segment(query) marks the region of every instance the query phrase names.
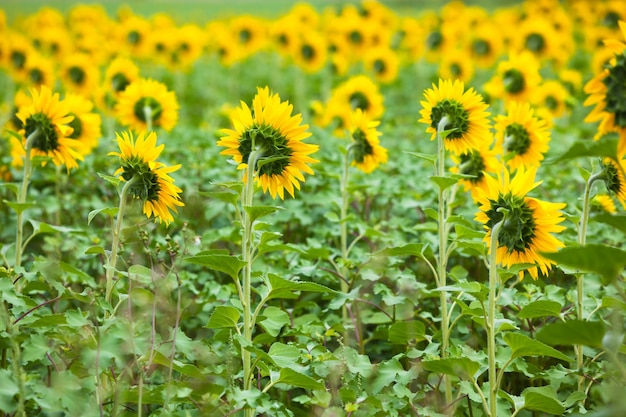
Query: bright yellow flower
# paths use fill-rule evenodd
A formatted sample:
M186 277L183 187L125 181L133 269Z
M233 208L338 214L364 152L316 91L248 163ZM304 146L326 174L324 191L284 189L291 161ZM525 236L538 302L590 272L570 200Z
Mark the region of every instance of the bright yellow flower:
M357 109L350 113L348 125L348 129L352 143L349 148L352 158L352 165L357 167L365 173L370 173L381 164L387 162L388 157L386 149L380 145L379 136L382 134L376 129L380 122L369 119L361 109Z
M158 126L169 132L175 126L178 120L178 113L179 105L174 91L169 91L163 83L150 79L139 78L126 87L126 88L119 96L116 104L114 110L122 124L138 132L147 130L148 112L151 119L153 128Z

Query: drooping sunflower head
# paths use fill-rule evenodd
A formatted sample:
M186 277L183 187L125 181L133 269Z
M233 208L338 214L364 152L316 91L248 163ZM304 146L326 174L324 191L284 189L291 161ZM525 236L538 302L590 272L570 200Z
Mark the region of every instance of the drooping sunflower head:
M349 114L348 130L353 143L349 146L352 157L352 165L357 167L365 173L370 173L381 164L387 162L388 155L386 149L380 145L379 140L380 132L376 129L380 122L372 120L359 108Z
M426 132L431 133L431 140L436 138L438 128L443 120L443 130L451 131L447 134L444 143L445 149L449 150L458 155L468 152L472 149L487 147L491 139L488 118L489 114L486 110L488 106L483 102L481 96L472 89L464 90L464 83L458 80L444 80L440 79L438 85L433 85L433 89L427 89L424 93L426 100L421 102L423 108L420 112L422 117L419 121L428 125Z
M30 89L32 101L18 110L17 117L21 122L22 129L20 131L23 137L23 144L24 148L28 145L26 140L31 140L30 146L32 147L31 155L49 156L56 165L65 165L69 169L78 167L76 160L82 160L84 147L80 142L70 138L73 130L70 125L73 119L68 110L66 103L60 100L58 93L54 93L46 86L42 86L38 89Z
M527 193L541 183L535 182L536 168L526 169L520 168L512 181L509 176L508 171L498 178L487 176L483 192L478 195L479 211L475 218L484 225L487 232L484 241L490 246L492 230L500 223L497 242L496 255L497 262L505 267L509 267L516 264L535 264L527 270L533 279L537 279L539 270L544 275L548 273L554 263L541 255L541 252L553 252L565 245L551 234L562 231L565 227L558 225L565 219L560 211L566 205L562 203L551 203L528 197ZM495 249L490 247L490 251Z
M318 150L318 145L306 144L302 141L311 135L307 130L309 125L303 125L301 115L292 115L293 106L286 101L281 101L280 96L270 92L269 87L257 88L257 93L252 102L252 109L244 102L231 114L233 129L221 129L225 135L216 144L227 148L220 154L232 156L239 169L252 169L256 184L261 186L264 192L269 192L273 199L277 195L283 200L285 189L293 197L295 188L300 190L300 182L304 182L303 172L313 175L313 170L307 165L318 161L308 156ZM253 167L248 166L252 152L258 157Z
M132 129L139 132L147 130L150 120L153 127L158 126L169 132L176 124L178 120L178 113L179 105L175 93L168 90L165 84L151 79L139 78L127 86L125 90L120 94L114 109L121 123L128 126Z
M626 178L624 173L626 170L626 159L620 157L617 161L610 158L605 158L602 162L603 173L602 176L603 181L610 195L615 196L622 205L626 208Z
M465 178L461 180L466 191L470 191L475 202L479 194L481 193L486 181L486 176L490 174L495 174L501 171L501 164L494 149L488 148L483 149L473 149L466 153L459 155L452 155L452 160L457 164L449 169L454 173L471 176L470 178Z
M536 117L529 103L510 102L507 115L497 115L495 124L496 134L496 148L502 153L509 168L513 170L522 166L526 167L539 166L549 148L550 132L545 122Z
M148 134L140 133L135 140L131 132L122 132L121 136L116 133L116 140L121 152L112 152L108 154L119 158L120 168L113 174L121 177L123 181L130 182L129 194L134 198L142 201L144 214L149 218L154 217L154 221L164 222L168 224L174 220L171 211L177 212L177 207L185 206L180 197L181 189L173 184L175 180L168 175L179 169L182 165L168 166L156 160L164 148L163 144L156 146L157 137L153 131Z

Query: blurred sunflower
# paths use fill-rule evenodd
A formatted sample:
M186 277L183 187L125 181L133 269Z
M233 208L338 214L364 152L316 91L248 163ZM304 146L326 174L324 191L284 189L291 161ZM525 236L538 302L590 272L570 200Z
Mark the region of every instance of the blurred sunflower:
M148 38L153 29L151 23L147 20L145 18L130 14L129 16L125 17L119 22L115 32L119 39L116 43L121 46L121 51L130 56L137 58L144 58L148 53Z
M520 53L511 53L508 59L499 63L496 73L484 86L484 90L490 97L495 98L502 99L507 103L511 101L519 101L521 102L530 101L535 93L541 81L541 76L539 72L539 62L530 51L524 51Z
M382 46L380 47L372 48L364 53L363 60L364 68L379 82L385 84L391 83L397 79L399 70L399 58L396 52L387 46Z
M611 214L615 214L617 211L613 198L607 194L597 194L592 198L591 203L592 207L593 207L607 213Z
M476 202L485 184L485 177L489 174L498 174L501 170L501 164L494 149L485 147L481 149L472 149L465 153L458 155L451 155L451 159L454 161L455 165L449 169L451 172L465 175L471 175L471 178L465 178L460 180L463 185L465 191L470 191L473 200Z
M168 226L174 219L170 211L177 213L177 207L185 206L180 197L181 189L174 184L174 180L169 174L178 170L182 165L167 166L157 160L164 147L163 143L157 147L156 142L157 138L155 133L151 132L146 135L141 132L135 140L131 132L122 132L121 136L116 133L116 140L121 152L111 152L107 155L119 157L120 167L114 174L126 182L132 181L129 191L133 198L141 200L143 204L143 212L149 219L154 216L154 221L165 222Z
M69 93L63 99L67 107L68 113L74 119L68 124L74 131L67 137L81 142L84 147L83 154L88 154L98 145L98 141L102 135L101 128L101 116L93 111L93 103L89 100L80 95Z
M328 104L335 103L340 106L345 105L353 110L359 108L372 119L378 119L384 114L383 96L379 90L378 86L369 76L363 75L357 75L350 78L339 85L333 90Z
M31 157L37 155L50 157L55 165L65 165L69 169L78 167L76 160L83 160L84 145L80 142L69 137L72 133L71 123L73 118L69 113L66 103L60 100L57 92L53 94L51 89L45 85L37 89L31 89L31 102L21 107L17 113L18 118L22 124L22 128L19 133L23 136L22 153L27 144L27 139L32 141Z
M520 167L512 181L507 170L496 178L489 175L485 177L485 185L481 193L477 193L479 207L479 211L474 218L485 226L487 233L484 240L491 252L491 232L495 225L502 221L497 240L496 257L498 263L506 268L510 267L516 264L535 264L528 271L532 278L536 280L540 271L543 275L547 275L554 262L542 256L540 252L554 252L565 245L551 234L563 231L565 227L558 224L566 220L560 210L565 207L565 203L550 203L526 196L529 192L542 182L535 182L536 168L526 170ZM524 275L522 270L520 277Z
M431 140L436 139L438 126L442 120L446 118L444 130L451 130L444 140L444 147L455 154L460 155L468 152L472 149L486 148L491 137L487 111L488 106L483 102L481 96L472 88L465 90L464 83L458 80L444 80L440 79L438 85L433 84L433 88L424 92L425 101L420 102L423 108L420 112L422 118L418 121L428 125L426 132L431 133Z
M301 33L301 29L298 25L300 22L290 15L288 15L270 23L269 32L269 36L272 46L277 52L283 56L289 56L295 48Z
M511 38L513 50L520 52L525 50L530 52L536 57L539 62L546 61L553 61L559 65L567 61L570 56L570 52L564 46L564 41L560 33L556 31L551 22L547 17L534 14L527 17L516 26L517 35Z
M100 79L100 72L98 66L94 65L90 56L83 53L77 53L69 55L63 59L59 70L59 74L60 78L63 82L63 86L66 91L77 93L87 97L93 97L95 91Z
M626 74L626 44L619 42L608 42L608 46L615 49L621 46L621 52L613 56L606 67L585 85L584 91L589 95L584 104L585 106L596 105L585 119L585 123L600 121L595 140L610 132L615 132L619 134L618 154L626 154L626 110L623 105L626 94L626 85L624 81ZM624 38L626 39L626 22L620 21L619 24Z
M26 80L28 75L25 68L27 57L34 53L34 48L28 38L16 32L7 31L2 37L4 38L4 49L3 53L0 57L4 66L15 81L20 82Z
M178 28L175 33L174 42L174 50L170 60L173 67L187 72L201 55L205 46L204 37L201 30L198 26L191 24L187 24Z
M352 165L355 166L365 173L370 173L380 165L387 162L388 157L386 149L380 145L379 137L381 134L376 128L381 122L369 119L365 113L360 109L350 112L349 119L347 128L349 132L352 143L349 148L352 155Z
M56 80L55 77L55 73L54 62L49 58L45 57L39 53L33 51L33 53L28 56L23 70L27 73L26 81L26 85L37 87L44 85L48 86L49 88L53 88Z
M140 132L148 129L148 117L151 118L152 127L161 127L168 132L175 126L178 120L178 112L179 106L175 93L168 90L164 84L151 79L139 78L128 85L125 90L121 92L115 105L114 110L120 122L134 130Z
M39 28L33 36L33 44L39 52L40 52L45 56L54 57L58 62L75 50L74 42L68 30L63 26L50 27L45 29Z
M468 33L469 37L466 48L470 56L470 62L481 68L491 68L502 53L504 47L500 28L489 20L481 24Z
M533 100L539 106L546 107L553 117L558 118L565 114L571 104L571 97L563 83L557 80L546 80L541 84L541 88L537 89L535 97Z
M127 86L139 78L140 74L138 66L129 58L121 56L118 56L111 61L105 71L103 86L107 99L107 108L112 108L112 107L121 93L125 90Z
M300 183L305 181L302 171L314 175L313 170L307 165L318 161L308 156L318 150L318 146L301 142L312 134L307 131L309 125L301 125L302 119L300 114L292 116L293 107L287 101L281 102L279 95L270 93L269 88L257 88L257 93L252 102L252 109L243 102L232 114L233 129L221 129L226 136L221 137L217 144L227 148L219 153L231 156L238 165L238 169L247 171L249 158L253 150L262 152L256 166L252 167L256 184L260 185L264 192L269 192L273 199L277 195L283 200L285 189L293 197L295 188L300 190Z
M228 31L233 35L233 39L239 47L240 52L245 56L251 55L261 50L267 45L268 35L268 24L261 18L251 15L239 15L230 20L228 27Z
M438 75L440 79L450 79L463 81L465 83L471 81L474 75L474 66L470 56L465 49L457 48L442 56L439 62Z
M551 134L545 123L537 118L529 103L511 102L506 115L498 115L495 119L495 137L497 150L504 155L505 162L512 171L521 167L538 167L544 158L544 154L548 151Z
M317 32L311 31L302 34L300 38L294 42L292 52L295 63L307 73L314 73L322 69L326 64L328 56L328 51L326 42L324 37Z

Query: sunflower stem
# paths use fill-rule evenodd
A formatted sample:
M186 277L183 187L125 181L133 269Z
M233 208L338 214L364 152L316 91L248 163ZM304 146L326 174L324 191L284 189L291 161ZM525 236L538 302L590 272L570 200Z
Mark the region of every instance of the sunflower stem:
M242 259L246 264L243 269L242 292L240 295L243 311L243 336L246 342L252 343L252 333L255 325L255 321L252 315L251 300L251 278L253 259L253 221L245 208L253 205L255 168L259 159L263 154L262 150L253 148L248 158L248 166L246 170L246 178L242 192L243 220L242 253ZM251 352L242 346L243 386L244 391L250 390L252 382ZM244 411L244 417L252 417L257 414L254 409L247 407Z
M38 128L27 137L25 145L25 151L22 184L17 199L18 204L25 204L30 180L33 170L31 158L31 153L34 141L41 131ZM22 258L23 250L22 242L23 238L23 216L25 209L18 207L17 216L17 224L15 248L15 267L20 267Z
M485 325L488 338L487 342L488 348L488 364L489 386L489 404L490 410L489 417L497 417L497 395L499 388L497 375L496 356L495 331L496 295L496 290L499 284L499 276L497 270L497 259L498 237L500 230L506 219L507 214L505 211L503 219L494 225L491 230L490 245L489 278L488 313L485 321Z
M446 270L447 266L447 223L446 208L447 204L445 191L442 186L438 188L438 229L439 245L436 282L437 281L438 290L446 286L447 276ZM441 356L444 360L448 357L449 339L448 296L446 291L440 290L441 332ZM437 147L438 151L437 162L436 175L440 177L445 176L445 152L443 131L448 122L448 117L444 115L438 123L437 132ZM445 390L445 398L446 406L452 403L452 388L450 376L444 373L443 377Z
M15 323L11 318L6 302L2 302L0 310L0 323L4 322L4 327L9 338L12 351L12 371L17 383L17 387L18 391L17 396L17 408L14 415L16 417L26 417L25 405L26 391L25 384L26 376L22 364L20 343L18 339L20 335L19 324Z
M110 256L109 256L106 269L106 279L105 300L107 304L110 304L112 292L114 285L114 275L117 262L118 250L123 219L127 201L128 192L135 181L137 177L133 176L129 181L126 181L120 193L120 199L118 211L113 231L112 243Z
M603 178L604 172L600 172L589 177L586 183L583 198L583 204L578 233L578 244L583 247L586 243L586 237L590 208L590 201L591 189L595 181ZM584 301L584 274L580 273L576 275L577 283L577 320L584 320L584 315L583 307ZM578 373L578 381L577 385L578 391L584 391L585 378L583 372L584 358L582 345L575 345Z

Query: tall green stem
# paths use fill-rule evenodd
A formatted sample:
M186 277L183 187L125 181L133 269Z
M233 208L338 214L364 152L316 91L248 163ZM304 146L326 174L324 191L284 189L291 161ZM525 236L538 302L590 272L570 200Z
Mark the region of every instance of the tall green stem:
M347 229L348 196L349 198L348 191L349 171L351 147L348 147L345 153L343 163L343 170L340 182L341 205L340 210L340 241L341 255L343 264L339 272L341 276L340 279L341 291L345 294L350 290L350 284L346 264L348 256ZM345 304L342 309L342 323L348 323L348 314L347 307ZM350 336L347 329L344 333L344 344L349 345Z
M134 177L125 183L120 193L120 199L119 206L113 233L111 252L108 261L106 271L106 286L105 299L107 303L110 303L112 291L113 290L115 269L117 263L118 249L124 213L126 208L127 196L129 190L136 178Z
M35 131L30 134L26 140L25 149L24 166L22 184L17 197L18 205L23 205L26 201L29 183L32 173L32 168L31 153L33 146L33 142L40 132L38 128ZM25 208L18 206L17 217L17 226L15 248L15 266L17 267L21 266L22 255L23 251L22 243L23 239L23 215Z
M25 406L26 389L25 388L25 380L26 376L22 367L21 351L21 347L18 339L20 331L17 323L13 323L9 312L5 302L2 302L0 312L1 316L0 321L5 323L5 329L9 336L12 350L12 359L13 375L17 382L18 395L17 402L17 409L14 416L19 417L26 417Z
M604 171L590 176L587 181L586 184L583 197L583 204L581 216L578 233L578 244L583 247L586 243L586 237L590 207L590 200L591 188L594 182L602 178ZM576 275L577 281L577 320L584 320L583 302L584 300L584 274L580 273ZM583 349L583 345L576 345L575 350L577 359L578 377L578 391L584 391L585 379L583 373L583 366L584 362Z
M446 286L447 276L447 224L446 207L447 203L445 190L441 185L438 189L438 227L439 247L437 267L437 286L440 289ZM444 359L448 357L449 339L448 296L446 291L440 290L441 331L441 337L442 341L441 350L441 357ZM436 175L442 178L445 174L445 156L444 137L442 133L448 121L447 115L440 120L437 129L437 147L438 151L437 160ZM446 405L452 404L452 388L450 376L444 373L443 380L444 380Z
M242 288L240 296L243 310L243 336L246 342L252 343L252 335L254 324L252 316L251 299L251 277L253 258L253 222L246 208L251 207L253 203L255 170L258 160L262 155L262 150L253 149L249 155L246 180L242 191L243 221L242 252L242 259L245 263L243 270L243 281L241 287ZM250 389L252 385L252 378L251 355L250 351L242 347L243 381L243 390L246 391ZM247 408L244 411L245 417L251 417L256 415L255 409Z
M491 229L490 249L489 278L488 313L485 323L488 338L487 342L488 348L488 363L489 385L489 399L490 417L497 417L497 395L498 391L496 357L495 328L496 298L496 291L499 284L499 276L497 270L497 259L498 237L501 226L506 220L506 212L505 217Z

